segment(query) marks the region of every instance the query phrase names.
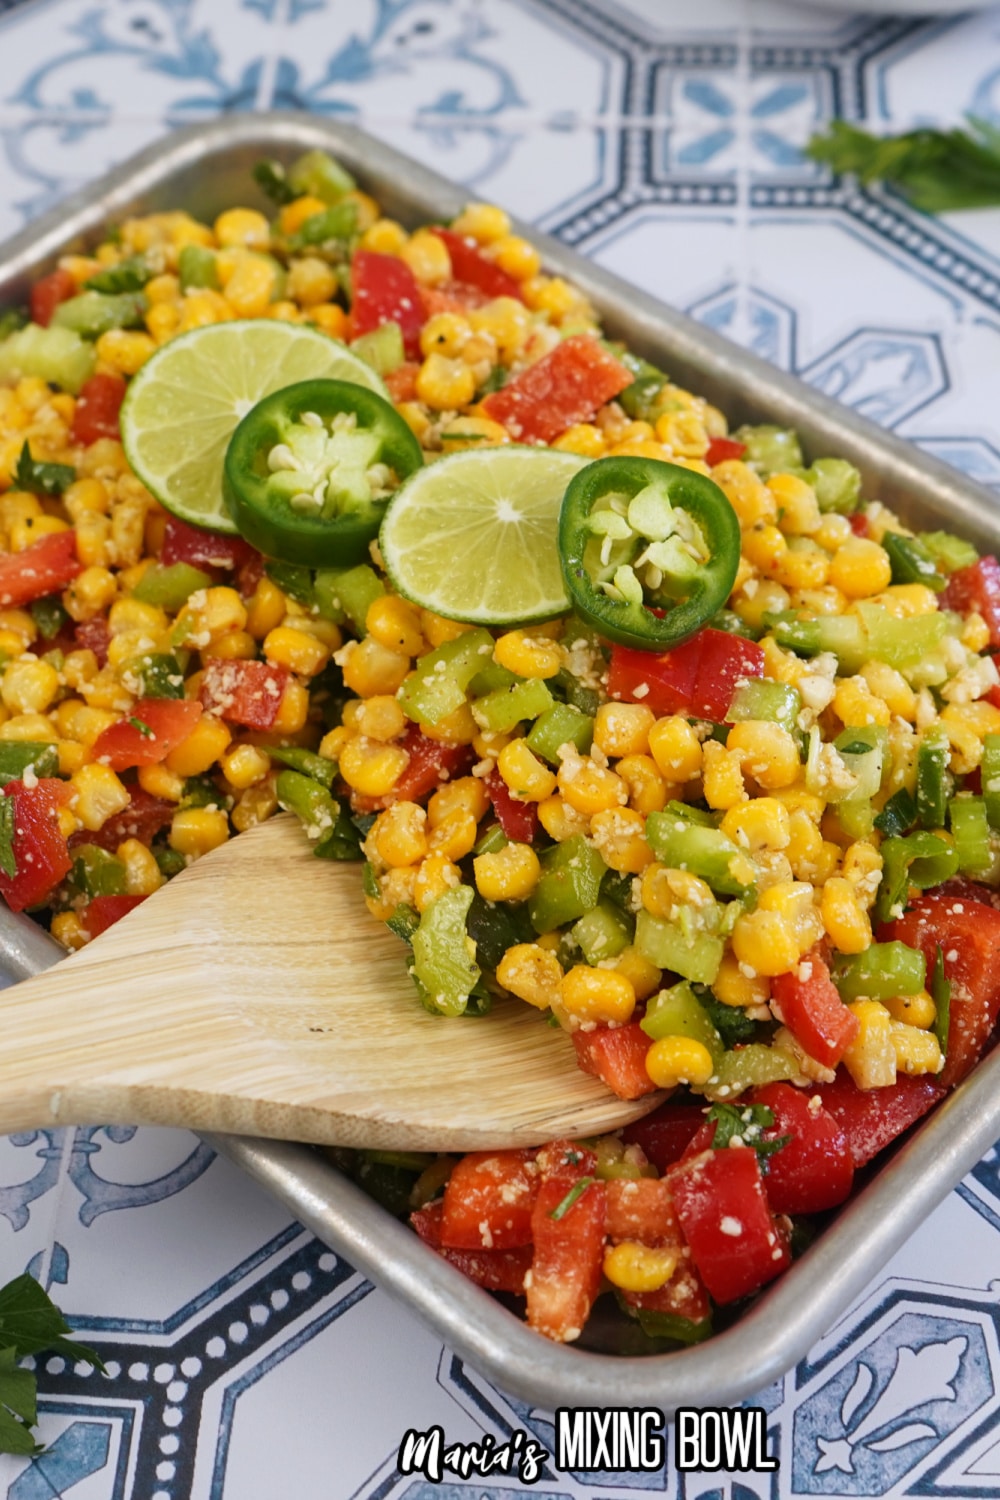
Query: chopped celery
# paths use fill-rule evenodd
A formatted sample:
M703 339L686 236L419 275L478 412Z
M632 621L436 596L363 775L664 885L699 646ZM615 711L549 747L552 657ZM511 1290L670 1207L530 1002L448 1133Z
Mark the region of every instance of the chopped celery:
M755 1087L762 1087L768 1083L795 1079L799 1074L798 1065L793 1055L777 1047L760 1043L752 1043L724 1053L718 1060L713 1076L701 1091L708 1099L724 1101Z
M520 721L535 720L554 705L551 694L543 679L516 679L509 687L500 687L475 700L473 704L473 714L476 722L489 731L496 733L509 733Z
M53 777L59 773L59 755L55 743L24 740L2 740L0 744L0 787L12 780L21 778L29 766L37 777Z
M326 203L332 204L356 188L356 183L351 174L327 153L317 148L304 153L287 170L287 180L293 196L311 195Z
M883 870L874 911L875 918L880 922L901 916L905 908L911 884L923 890L940 884L957 873L958 853L954 845L929 832L917 831L904 838L887 838L882 844Z
M553 764L557 763L559 750L562 745L571 742L581 754L586 754L590 748L593 736L594 721L592 717L569 704L557 703L537 718L527 737L527 744L534 752Z
M815 460L809 468L801 471L801 476L812 486L821 512L849 515L857 509L861 493L861 476L858 470L846 460L826 457Z
M797 435L793 430L765 424L754 426L744 426L733 434L734 439L747 447L744 461L751 465L766 477L776 472L800 470L803 466L803 457Z
M681 907L682 919L673 923L653 916L645 910L639 912L636 923L635 946L646 959L657 967L674 972L689 980L709 985L715 981L723 955L724 943L722 938L697 927L696 920L684 923L683 914L694 909Z
M994 865L994 857L990 841L990 833L985 799L981 797L960 795L953 798L949 805L949 818L960 872L974 878L989 875Z
M594 966L621 953L632 942L632 923L620 909L609 902L601 901L575 923L572 929L572 936L580 948L588 965Z
M946 580L939 571L928 548L917 537L909 537L893 532L885 532L882 541L882 546L889 556L892 568L892 584L922 583L936 592L942 592L946 586Z
M923 953L898 941L871 944L868 949L836 964L832 976L842 999L847 1004L862 997L880 1000L919 993L924 987L926 975L926 961Z
M725 1051L721 1037L688 982L683 981L656 994L647 1005L645 1016L640 1023L642 1029L654 1042L670 1036L685 1036L697 1041L706 1047L717 1062Z
M352 341L351 349L380 375L384 376L391 373L404 364L406 358L401 330L398 323L390 321Z
M529 915L536 933L544 934L578 920L598 904L601 883L607 868L597 851L582 834L577 834L541 854L542 873L528 904Z
M880 789L885 771L889 769L888 746L888 730L881 725L867 725L860 727L847 727L834 741L834 746L839 752L847 768L857 779L857 785L848 800L873 798Z
M154 564L146 570L132 592L132 597L144 603L157 606L171 613L179 611L192 593L211 586L211 576L188 563L179 562L171 565Z
M127 893L127 880L125 864L121 859L97 845L84 844L77 846L73 852L73 861L70 877L71 884L91 898L108 895L123 895Z
M466 920L475 893L470 886L462 884L454 887L435 899L423 912L419 926L412 936L414 976L421 988L422 996L429 1008L446 1015L460 1015L466 1010L470 994L480 977L480 969L475 960L475 944L467 933Z
M923 733L918 749L916 794L917 818L923 828L931 830L945 826L948 801L952 795L953 779L948 769L950 746L945 726L939 724L928 727Z
M861 600L856 606L858 614L863 622L867 638L869 659L882 661L900 671L917 665L949 635L959 633L962 625L961 618L946 611L939 611L919 616L900 619L889 614L882 606Z
M1000 734L987 734L984 738L981 768L982 788L989 825L995 830L1000 829Z
M96 364L96 355L93 347L68 328L52 326L46 328L30 323L7 337L0 346L0 381L13 382L22 377L38 377L75 395L93 372Z
M650 812L646 824L646 839L657 858L671 868L687 870L703 879L718 893L742 897L748 894L752 883L743 877L746 857L736 844L718 829L698 825L669 812Z
M725 720L731 724L745 720L761 720L779 723L793 733L797 727L798 716L802 708L802 699L795 688L785 683L757 678L753 678L738 684Z
M842 669L852 673L858 671L870 655L861 622L856 616L821 616L808 619L801 619L787 613L765 615L765 622L780 645L806 657L829 651L835 654Z
M965 567L973 565L978 559L979 555L975 547L970 543L943 531L917 533L919 538L928 551L938 569L946 575Z
M208 248L194 244L188 244L181 249L178 259L178 271L182 292L191 289L218 289L220 284L219 279L216 253Z
M474 676L493 655L494 640L486 629L467 631L420 657L414 670L399 689L398 700L407 716L419 723L436 724L466 703L466 691Z
M53 314L50 326L68 329L86 339L95 339L110 330L142 327L148 299L140 292L128 292L115 295L92 291L81 293L59 304Z
M366 634L366 617L370 605L385 592L384 586L373 569L365 563L346 570L324 569L318 570L315 577L314 599L320 614L340 622L346 618L358 636Z

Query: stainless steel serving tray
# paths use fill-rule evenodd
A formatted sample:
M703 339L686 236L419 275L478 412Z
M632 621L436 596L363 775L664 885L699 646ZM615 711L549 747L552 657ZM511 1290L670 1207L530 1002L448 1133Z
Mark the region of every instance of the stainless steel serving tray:
M748 1398L789 1369L862 1291L873 1275L1000 1136L1000 1048L928 1120L839 1215L795 1266L733 1327L701 1347L644 1356L549 1344L442 1260L307 1146L215 1136L212 1144L275 1194L309 1228L416 1313L445 1341L503 1388L543 1406L653 1405L670 1414L677 1405L716 1406ZM520 226L540 246L547 266L582 286L600 311L608 331L720 406L734 422L765 419L798 429L808 453L842 455L860 467L868 498L880 498L914 524L950 527L990 551L1000 548L1000 513L990 492L547 238ZM64 253L93 244L106 224L132 214L182 207L210 219L224 207L257 202L249 171L262 154L286 161L308 148L322 147L337 155L392 216L410 225L456 214L468 195L460 188L352 128L301 115L232 116L169 136L64 203L0 247L0 307L25 300L31 283ZM62 950L27 919L7 915L0 929L0 967L16 980L54 963Z

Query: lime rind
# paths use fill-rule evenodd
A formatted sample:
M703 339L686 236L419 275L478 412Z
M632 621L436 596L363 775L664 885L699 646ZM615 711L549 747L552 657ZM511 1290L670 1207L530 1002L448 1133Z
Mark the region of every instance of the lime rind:
M558 547L558 521L563 494L572 477L589 461L577 454L542 448L507 444L501 447L471 449L447 456L412 474L394 495L380 530L380 548L384 565L395 588L408 599L445 617L485 625L505 625L549 619L571 608L561 571Z
M237 532L223 499L223 465L227 444L240 420L266 395L309 378L347 379L389 400L387 387L375 371L344 345L314 327L272 319L230 320L190 331L170 340L152 355L132 379L121 412L122 443L134 473L167 510L189 524L228 533Z

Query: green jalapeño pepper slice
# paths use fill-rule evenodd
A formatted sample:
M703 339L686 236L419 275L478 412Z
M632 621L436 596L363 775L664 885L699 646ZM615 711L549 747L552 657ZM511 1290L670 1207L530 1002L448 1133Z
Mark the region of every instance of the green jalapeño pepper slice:
M578 612L605 638L635 648L665 651L694 634L724 606L733 588L740 557L741 537L738 519L723 491L709 478L684 467L653 459L623 456L601 459L583 468L571 481L565 493L560 514L559 543L565 584Z
M318 379L287 386L262 399L241 421L230 440L225 459L225 501L241 534L265 555L286 562L316 567L350 567L368 559L368 544L376 537L388 500L399 483L422 464L422 448L408 426L387 401L369 389L350 382Z

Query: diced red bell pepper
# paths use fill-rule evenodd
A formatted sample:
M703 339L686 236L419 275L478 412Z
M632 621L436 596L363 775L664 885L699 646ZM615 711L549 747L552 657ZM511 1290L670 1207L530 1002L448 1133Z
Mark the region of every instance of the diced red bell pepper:
M484 780L484 785L503 833L513 842L532 843L537 833L539 821L537 803L518 800L511 793L499 772L494 769Z
M67 783L55 778L41 778L31 788L18 778L9 782L1 791L14 802L14 827L11 847L17 872L11 877L0 870L0 890L12 911L21 911L44 901L69 871L71 864L66 838L59 827L58 813L72 795Z
M974 611L981 615L990 630L990 646L1000 649L1000 563L995 556L985 555L969 566L957 570L950 575L947 585L939 600L940 606L964 614Z
M748 678L763 676L764 652L754 641L706 626L689 639L664 654L616 645L612 649L608 685L610 698L639 702L650 708L656 715L689 714L717 722L725 722L737 685Z
M1000 1006L1000 967L996 961L1000 946L1000 913L989 904L937 894L920 897L903 916L879 929L880 940L899 940L925 953L928 975L933 973L938 945L942 950L945 976L951 981L950 1018L944 1069L935 1077L946 1089L961 1080L975 1064L996 1023Z
M628 1100L638 1099L657 1090L646 1069L645 1061L651 1042L637 1021L616 1027L601 1027L591 1032L577 1031L572 1035L578 1064L582 1071L600 1078L618 1097Z
M120 436L119 416L126 390L126 383L123 377L109 372L97 372L85 381L80 392L73 415L72 433L74 441L87 446L103 438L118 440Z
M410 1223L420 1238L475 1283L487 1290L523 1295L525 1276L531 1265L533 1250L530 1244L507 1249L460 1249L444 1245L441 1241L442 1202L436 1201L411 1214Z
M200 690L200 700L205 709L227 721L258 730L269 730L275 722L289 679L288 668L254 660L209 658L205 661Z
M353 255L351 267L352 303L349 319L349 336L352 340L389 322L395 322L400 328L407 358L415 361L421 358L419 335L426 317L420 288L412 272L405 262L396 257L359 248Z
M596 1154L589 1148L575 1141L561 1139L549 1143L538 1150L535 1159L540 1177L544 1179L556 1175L574 1174L578 1177L593 1174L597 1164Z
M729 438L718 437L710 440L709 445L704 455L704 461L710 468L725 461L742 459L746 452L746 444Z
M681 1246L683 1240L668 1180L661 1178L614 1179L606 1183L607 1207L607 1235L612 1242L635 1241L651 1247L671 1244Z
M601 1286L606 1227L606 1198L604 1182L592 1181L580 1189L581 1177L576 1171L555 1174L541 1181L532 1215L532 1237L534 1248L527 1291L527 1319L530 1326L555 1341L566 1342L579 1338ZM567 1196L579 1190L579 1195L566 1207Z
M826 1067L835 1068L858 1033L860 1022L842 1000L830 976L829 967L815 948L792 970L772 980L772 1002L779 1016L808 1054Z
M63 589L81 572L81 565L77 557L75 530L70 529L44 536L21 551L0 556L0 607L18 607Z
M818 1085L813 1091L821 1097L824 1108L843 1129L855 1169L864 1166L932 1108L948 1092L936 1076L898 1074L895 1084L868 1090L860 1090L845 1069L840 1067L833 1082Z
M396 369L386 374L383 378L393 403L411 402L417 398L416 379L420 369L419 363L407 361Z
M577 335L566 339L541 359L518 374L501 389L488 395L480 405L489 417L505 426L514 440L523 443L549 443L573 424L590 420L600 408L632 383L633 375L589 335Z
M137 701L129 714L102 731L93 745L94 760L116 771L159 763L189 736L202 715L202 707L197 701L156 698L145 698Z
M686 1247L670 1280L663 1286L651 1292L619 1292L618 1296L628 1307L650 1312L658 1312L696 1324L703 1323L711 1314L711 1304L705 1287L691 1261L689 1251Z
M483 307L490 299L485 292L470 284L453 281L438 287L421 287L421 293L427 318L446 312L465 316L470 310Z
M703 1110L695 1105L677 1104L668 1101L646 1117L625 1126L622 1132L624 1142L638 1144L649 1160L662 1173L679 1160L704 1122Z
M787 1236L775 1220L768 1203L756 1152L747 1146L708 1151L674 1167L667 1176L678 1217L697 1270L714 1300L722 1305L752 1294L788 1267L791 1258Z
M35 281L31 288L29 299L31 320L42 327L48 327L57 307L63 302L76 295L76 284L69 272L61 268L56 269Z
M148 847L158 832L169 825L176 810L176 804L150 794L137 785L129 788L131 801L127 807L107 820L98 831L82 829L71 835L69 841L70 850L81 844L95 844L114 853L122 842L135 838Z
M443 241L449 253L453 281L474 287L488 298L509 297L523 301L523 294L519 283L499 266L481 253L475 240L443 227L431 226L431 232Z
M445 1188L441 1233L442 1244L459 1249L506 1248L528 1244L531 1240L531 1215L539 1180L533 1150L512 1150L472 1153L463 1157L454 1168Z
M76 623L74 629L75 645L77 649L88 649L93 651L100 668L107 664L111 632L106 618L99 615Z
M190 526L171 515L166 522L160 554L160 562L166 566L178 563L186 563L197 568L241 569L249 563L260 561L260 553L240 536L223 534Z
M372 809L386 806L397 801L421 801L441 784L465 772L473 762L474 753L469 746L449 744L426 737L416 726L412 726L398 743L408 754L409 760L391 792L382 798L362 798L356 795L352 800L357 806Z
M851 530L856 536L867 537L870 529L868 519L865 513L860 511L855 511L848 518L849 523Z
M774 1123L763 1132L763 1140L773 1140L787 1136L792 1138L767 1158L764 1187L773 1212L792 1215L817 1212L837 1206L849 1196L853 1182L854 1164L845 1129L827 1110L814 1092L796 1088L784 1082L776 1082L754 1090L750 1097L752 1103L766 1106L773 1113Z
M124 917L137 906L147 899L147 895L105 895L92 898L82 914L83 925L93 939L98 936Z

